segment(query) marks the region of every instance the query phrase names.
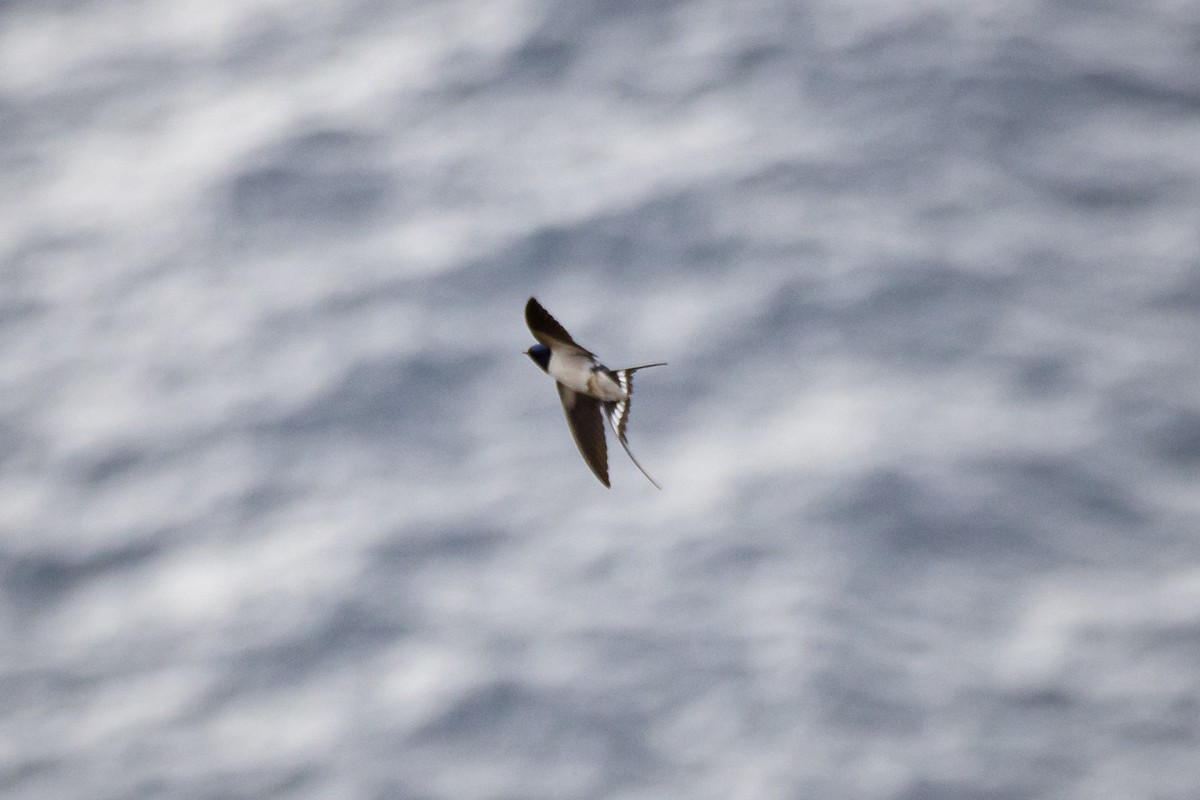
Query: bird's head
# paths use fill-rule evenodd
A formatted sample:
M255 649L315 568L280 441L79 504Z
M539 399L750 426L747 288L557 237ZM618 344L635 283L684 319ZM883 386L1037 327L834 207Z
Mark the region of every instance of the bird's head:
M549 348L541 344L535 344L525 352L543 371L547 370L550 357L550 352Z

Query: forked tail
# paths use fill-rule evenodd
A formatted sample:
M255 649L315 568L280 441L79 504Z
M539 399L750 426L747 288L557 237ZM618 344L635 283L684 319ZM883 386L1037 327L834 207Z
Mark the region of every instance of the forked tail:
M624 400L603 403L605 413L619 441L632 461L642 473L656 488L661 490L661 486L652 478L636 458L629 447L626 438L626 429L630 412L633 389L632 375L639 370L659 366L665 366L667 362L658 362L613 371L619 384L626 394Z

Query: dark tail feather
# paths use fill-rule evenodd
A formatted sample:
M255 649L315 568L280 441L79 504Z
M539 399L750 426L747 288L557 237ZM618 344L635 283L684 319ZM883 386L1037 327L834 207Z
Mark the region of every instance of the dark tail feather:
M661 490L661 485L656 482L648 473L636 458L630 449L624 437L620 435L618 438L623 447L633 462L647 479L656 487L654 488Z
M625 430L631 406L631 401L633 390L633 374L642 369L660 366L666 366L667 362L658 362L654 363L625 368L613 371L618 383L626 393L626 400L605 404L605 411L619 438L623 441L625 437Z
M641 369L659 366L665 366L667 362L658 362L614 371L619 383L626 393L626 400L604 403L604 409L609 422L622 446L630 458L642 473L656 488L661 490L661 485L654 480L635 457L628 445L625 432L631 407L633 388L632 374Z

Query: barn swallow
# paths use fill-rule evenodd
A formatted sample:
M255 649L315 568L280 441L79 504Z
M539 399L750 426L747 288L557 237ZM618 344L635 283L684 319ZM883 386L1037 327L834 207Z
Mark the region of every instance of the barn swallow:
M639 370L667 364L660 362L616 370L605 367L593 353L576 343L570 335L532 296L525 307L526 322L537 343L524 353L555 380L568 424L578 448L585 461L603 485L609 487L606 438L602 416L606 417L621 444L633 462L656 488L661 488L635 458L627 443L626 432L633 389L633 374Z

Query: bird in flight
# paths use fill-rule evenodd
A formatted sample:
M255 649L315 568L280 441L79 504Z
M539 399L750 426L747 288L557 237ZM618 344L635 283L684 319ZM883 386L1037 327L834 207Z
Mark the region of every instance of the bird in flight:
M532 296L525 307L526 322L538 343L524 352L541 368L555 380L568 424L578 448L585 461L603 485L609 487L606 438L601 414L607 418L617 438L635 465L656 488L661 488L639 463L628 446L626 432L633 389L633 374L639 370L667 364L662 362L615 370L611 370L600 363L595 355L575 342L570 335Z

